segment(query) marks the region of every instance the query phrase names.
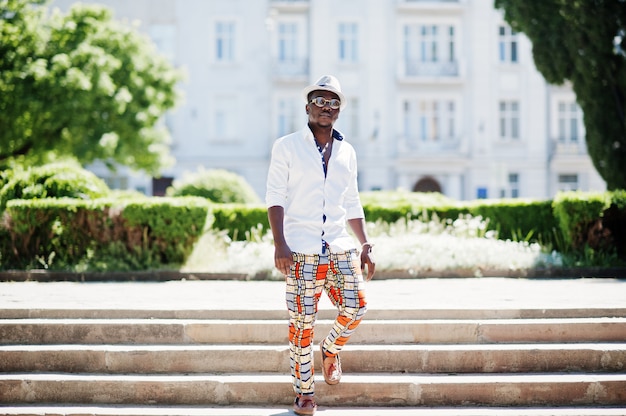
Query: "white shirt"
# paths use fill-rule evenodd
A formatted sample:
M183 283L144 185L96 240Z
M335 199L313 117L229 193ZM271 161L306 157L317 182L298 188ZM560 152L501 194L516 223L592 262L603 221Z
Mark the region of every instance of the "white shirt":
M328 164L326 178L323 170L321 156L310 129L307 124L303 129L277 139L273 146L267 181L266 203L267 207L280 206L284 208L284 237L292 252L308 254L320 254L322 250L322 240L327 242L332 251L346 251L356 247L354 240L347 230L347 219L364 218L364 213L358 191L356 154L353 147L345 141L339 132L333 131L332 151ZM322 221L325 214L326 222Z

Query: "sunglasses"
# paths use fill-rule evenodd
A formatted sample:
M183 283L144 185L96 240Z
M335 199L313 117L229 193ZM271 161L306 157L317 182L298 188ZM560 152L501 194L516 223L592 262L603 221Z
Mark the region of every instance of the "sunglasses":
M311 100L310 103L314 104L318 107L322 108L327 104L329 104L330 108L334 110L339 109L341 105L341 101L338 99L332 99L328 100L322 97L316 97Z

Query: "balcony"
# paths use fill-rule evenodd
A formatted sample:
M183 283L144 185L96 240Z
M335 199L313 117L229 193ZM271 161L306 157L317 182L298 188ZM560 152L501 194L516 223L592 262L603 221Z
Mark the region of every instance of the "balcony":
M569 156L587 155L587 151L586 146L584 140L576 140L572 139L568 140L564 140L552 139L552 149L553 155L557 157L562 156L566 157Z
M270 0L270 7L279 11L295 12L298 11L302 12L308 10L310 4L310 0Z
M402 135L397 142L398 144L398 152L406 158L424 157L436 155L458 156L464 153L461 137L441 139L434 141L426 141L422 140L417 137L409 137Z
M397 0L397 7L398 11L425 11L425 10L441 12L459 12L462 10L466 0Z
M417 83L447 82L457 83L461 81L462 76L461 65L459 61L434 62L414 61L405 60L398 63L398 77L401 82Z
M295 59L283 60L275 59L272 66L272 75L275 81L289 81L300 82L308 80L309 62L308 58L293 58Z

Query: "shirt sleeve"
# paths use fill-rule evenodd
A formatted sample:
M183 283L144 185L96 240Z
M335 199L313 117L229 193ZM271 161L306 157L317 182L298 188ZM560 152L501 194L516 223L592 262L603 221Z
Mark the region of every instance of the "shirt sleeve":
M283 139L279 139L273 144L266 186L266 197L265 199L267 207L278 206L284 207L287 199L287 188L290 165L290 159L288 156L288 150L286 144Z
M358 172L357 165L356 155L353 149L351 159L351 177L349 182L349 186L346 193L344 202L346 210L346 219L365 218L364 210L360 198L358 189L357 170Z

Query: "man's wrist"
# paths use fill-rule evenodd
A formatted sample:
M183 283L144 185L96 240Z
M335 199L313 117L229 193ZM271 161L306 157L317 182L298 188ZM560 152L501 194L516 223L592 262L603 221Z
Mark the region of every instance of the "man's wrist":
M366 242L362 244L361 249L364 250L365 250L365 247L368 247L368 249L370 252L374 245L374 243L370 242Z

